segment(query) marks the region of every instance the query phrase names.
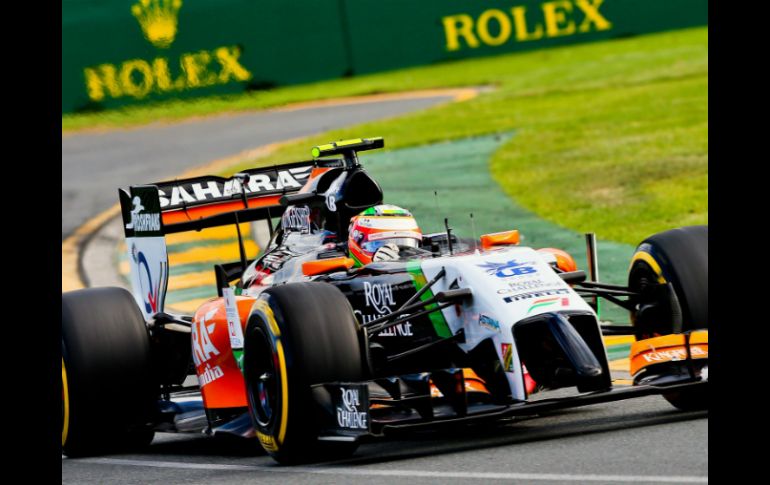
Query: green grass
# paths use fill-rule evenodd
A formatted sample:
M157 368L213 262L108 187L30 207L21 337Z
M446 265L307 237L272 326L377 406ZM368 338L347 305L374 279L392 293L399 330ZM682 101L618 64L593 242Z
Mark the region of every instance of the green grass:
M631 39L622 42L628 49L618 49L614 42L604 42L569 48L552 49L434 65L356 77L240 94L176 101L168 101L95 113L62 115L62 131L67 132L85 129L135 126L160 121L171 121L194 117L280 106L290 103L339 97L421 89L478 85L500 86L507 90L515 90L518 96L530 96L577 89L598 88L608 85L641 82L662 76L702 72L704 58L697 54L706 47L706 29L697 29L684 34L669 34ZM676 73L667 73L668 68L674 64ZM683 35L687 38L684 44L678 42ZM672 46L669 39L674 39L679 45ZM646 50L642 56L638 54L639 49ZM596 72L601 72L601 79L595 77Z
M708 223L708 28L700 28L620 40L468 61L381 75L383 79L403 79L402 87L426 87L431 81L436 86L494 84L498 89L467 102L451 104L396 119L374 122L325 133L285 147L267 158L253 161L236 168L308 158L311 146L337 139L364 136L384 136L387 148L399 148L471 136L516 130L516 136L494 153L490 169L505 191L524 207L557 224L579 232L594 231L601 238L635 245L647 235L677 226ZM377 85L378 75L365 81L371 86Z

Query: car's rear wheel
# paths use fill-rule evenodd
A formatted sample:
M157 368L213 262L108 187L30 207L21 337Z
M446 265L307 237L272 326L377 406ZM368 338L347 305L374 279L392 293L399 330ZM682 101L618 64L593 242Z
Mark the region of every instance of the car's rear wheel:
M355 443L318 442L319 430L318 410L311 394L311 385L324 382L355 382L363 379L363 367L358 334L359 325L345 296L335 287L326 283L308 282L283 285L266 290L253 306L246 329L244 349L244 372L250 411L260 443L267 452L280 463L292 464L349 455L358 447Z
M637 341L663 335L676 334L701 329L708 329L708 226L690 226L658 233L644 240L638 247L632 259L629 271L629 289L642 295L640 303L631 315ZM664 394L665 398L677 408L687 410L707 408L708 404L705 388L690 391ZM673 294L663 286L670 283Z
M135 449L151 443L154 433L149 425L155 404L156 388L151 377L149 340L143 316L130 293L120 288L91 288L62 294L62 452L69 456L78 456L108 453L114 451Z

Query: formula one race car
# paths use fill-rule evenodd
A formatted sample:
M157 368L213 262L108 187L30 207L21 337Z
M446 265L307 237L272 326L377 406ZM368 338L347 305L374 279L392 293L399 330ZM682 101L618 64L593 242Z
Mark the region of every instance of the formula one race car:
M62 452L74 456L147 445L156 431L189 432L256 437L263 448L281 464L352 453L363 440L393 432L517 416L659 393L680 409L707 408L708 356L708 226L687 227L656 234L641 243L631 261L627 287L596 282L596 239L587 234L588 273L577 269L570 255L561 250L521 247L517 230L485 235L471 245L450 231L421 235L421 243L400 249L396 258L366 264L351 258L347 247L352 218L383 203L383 191L361 166L357 152L383 147L381 138L342 141L312 148L314 160L245 171L227 179L211 176L139 186L119 191L134 294L119 288L93 288L62 294ZM169 271L165 240L167 234L256 221L268 227L271 238L261 257L248 262L241 237L241 260L214 266L219 296L202 304L194 315L174 315L163 310ZM629 310L636 340L630 351L633 386L613 388L602 333L613 330L600 324L594 309L598 297ZM576 388L568 397L546 398L548 389ZM194 375L199 385L182 385Z

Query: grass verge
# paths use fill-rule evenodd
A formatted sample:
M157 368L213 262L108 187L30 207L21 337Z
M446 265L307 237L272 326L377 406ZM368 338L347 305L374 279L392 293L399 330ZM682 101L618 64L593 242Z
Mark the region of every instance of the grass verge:
M462 62L369 77L368 84L374 86L379 76L394 82L402 75L401 88L451 86L462 80L466 84L495 84L499 89L466 102L451 104L395 119L379 121L333 131L284 147L269 157L252 161L236 168L308 158L310 146L332 140L360 136L385 136L387 148L399 148L479 135L516 130L517 135L495 152L489 168L506 193L526 208L548 220L578 232L594 231L602 239L634 244L653 233L677 226L708 223L708 29L698 28L674 32Z

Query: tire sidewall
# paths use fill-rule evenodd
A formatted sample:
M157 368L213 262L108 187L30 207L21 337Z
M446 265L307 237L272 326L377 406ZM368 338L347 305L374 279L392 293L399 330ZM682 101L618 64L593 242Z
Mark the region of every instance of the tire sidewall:
M319 454L317 439L320 431L318 410L310 387L316 383L348 380L357 381L363 379L363 369L357 334L359 327L348 301L334 286L324 283L297 283L267 290L259 296L252 308L247 326L244 354L244 368L250 411L258 439L264 449L280 463L289 464L308 460ZM262 332L269 340L274 364L281 377L277 383L279 391L270 421L265 426L259 423L253 403L256 398L253 385L257 377L251 365L254 361L255 332ZM344 354L353 363L346 367L337 360L327 365L319 363L319 355ZM335 338L330 340L318 335L324 333L324 327L331 327ZM329 306L318 304L320 296Z
M682 311L682 328L669 328L667 333L676 333L708 327L708 235L707 226L690 226L659 233L646 239L637 247L629 268L629 287L635 291L638 283L635 279L638 271L645 272L656 275L658 283L671 283L674 289ZM631 315L632 323L636 324L634 311Z
M146 425L151 419L157 388L151 378L150 343L144 320L131 294L122 288L90 288L62 294L62 393L67 399L63 406L68 412L62 416L62 451L69 456L97 454L151 441L152 435Z

